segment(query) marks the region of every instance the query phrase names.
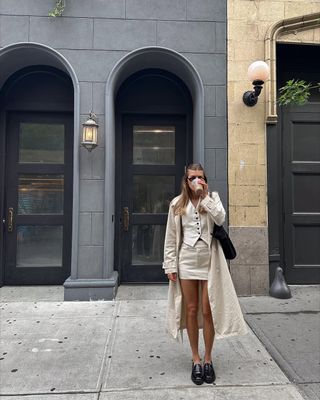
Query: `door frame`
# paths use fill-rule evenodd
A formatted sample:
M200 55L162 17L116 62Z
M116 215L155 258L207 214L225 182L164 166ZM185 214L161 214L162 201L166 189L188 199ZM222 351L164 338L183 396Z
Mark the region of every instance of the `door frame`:
M5 220L6 215L4 207L5 201L5 195L4 191L5 185L6 134L8 113L17 111L40 112L67 112L73 114L73 148L72 153L73 161L72 165L73 183L72 217L71 238L71 276L73 271L77 271L78 247L79 197L79 138L78 131L80 111L80 95L78 79L72 67L66 59L52 48L34 43L20 43L16 45L11 45L4 48L0 49L0 61L2 55L13 53L13 57L16 52L27 49L35 53L44 54L49 53L56 59L58 64L65 72L58 68L47 65L28 66L18 70L11 75L0 89L0 132L3 132L0 136L0 213L1 221ZM60 77L70 79L72 83L74 100L72 105L66 102L60 103L56 103L52 102L48 103L39 101L25 104L15 100L8 103L6 96L12 85L16 81L23 75L30 73L42 72L51 73ZM0 288L4 283L4 248L3 237L5 226L2 221L0 234Z
M115 254L117 254L119 272L119 276L122 282L129 283L156 283L167 282L167 279L163 273L159 278L159 270L155 270L153 265L149 265L147 273L148 279L144 280L140 278L147 272L144 271L145 265L134 265L135 273L131 279L132 272L128 269L129 262L132 258L131 248L132 240L132 227L136 221L144 221L145 224L155 223L165 226L167 218L167 211L156 216L152 214L148 213L141 215L134 215L132 202L134 198L128 194L132 191L132 187L126 185L123 179L129 175L129 171L121 168L122 172L121 177L121 184L118 185L116 190L118 199L116 209L117 238L115 242ZM161 125L161 123L168 125L176 125L178 128L176 132L178 134L187 131L187 116L178 114L122 114L122 140L129 131L131 124ZM177 172L175 165L152 165L152 172L147 172L147 175L160 175L168 173L168 175L175 177L175 185L174 190L176 196L180 192L181 177L184 171ZM177 153L181 147L178 143L184 140L181 136L178 139L176 135L175 147L176 157L176 163L181 165L189 162L188 152L189 148L187 139L185 145L185 153L180 156L180 161ZM124 233L123 229L122 212L124 206L129 206L130 218L129 232ZM130 131L130 138L121 141L123 146L119 154L128 156L132 150L132 132ZM132 165L135 175L145 175L144 168L148 169L149 165ZM121 165L123 166L126 159L122 159ZM131 202L127 202L130 198Z
M282 136L281 134L282 150L281 156L282 166L282 190L281 194L282 200L282 241L282 250L285 269L288 272L286 276L287 280L290 284L319 284L320 271L311 266L305 267L301 270L293 271L295 267L294 259L293 240L293 231L291 227L291 219L296 220L297 225L303 225L300 218L296 215L294 217L292 208L293 202L288 205L286 201L289 198L288 189L294 187L291 181L293 172L290 173L289 169L292 167L292 162L289 167L288 160L289 156L288 152L292 150L292 144L291 140L283 134L285 129L290 130L289 124L293 120L290 117L296 118L300 114L299 122L312 122L319 121L319 104L309 103L304 106L292 106L285 109L281 110L281 126ZM308 226L319 225L320 216L312 215ZM302 115L312 113L312 119L300 119ZM310 174L314 174L314 172L310 172L306 169L305 173ZM309 220L304 212L303 218ZM289 210L291 215L288 215L288 206L290 206ZM288 140L291 146L288 146ZM293 192L290 196L293 197ZM313 220L318 219L318 222ZM314 273L311 276L311 271ZM302 172L295 172L298 174Z
M116 175L123 176L121 157L123 145L122 140L122 125L123 115L150 116L159 117L163 115L168 117L177 115L184 116L186 120L186 163L190 163L193 159L193 107L192 98L189 90L183 81L177 76L167 71L152 68L150 69L144 69L130 76L123 84L117 93L124 93L124 98L126 98L126 88L130 87L130 83L134 80L149 74L162 75L170 80L173 80L185 97L185 104L170 104L170 101L166 102L165 105L147 104L146 109L136 106L134 101L132 105L127 103L123 106L121 99L118 96L115 104L116 108L115 119L116 124L115 129L115 155L115 167ZM121 236L121 227L120 225L121 213L118 205L121 204L122 199L120 190L118 186L115 187L114 233L115 237L114 244L114 269L119 273L119 282L122 282L121 267L118 246Z
M6 138L5 129L6 129L5 122L5 117L3 117L4 112L0 111L0 132L4 132L0 137L0 219L1 223L0 236L0 287L2 287L4 282L4 233L5 227L4 223L5 215L4 205L5 199L4 193L5 181L5 157L6 153L5 152L6 145L5 136ZM1 107L1 101L0 104Z
M11 167L15 170L17 175L21 167L25 170L24 174L35 174L46 173L43 169L46 169L48 175L64 174L64 187L70 190L64 190L63 209L63 215L56 215L42 216L34 215L31 227L33 224L40 225L48 225L44 220L47 219L49 226L63 225L63 234L62 263L61 267L30 267L20 269L21 276L18 283L16 280L19 274L15 267L11 271L6 270L6 254L4 254L4 284L16 284L20 285L29 284L57 284L56 281L63 279L63 283L66 278L70 275L71 266L72 220L72 188L73 166L73 139L72 135L73 117L72 112L8 112L7 127L7 135L13 133L13 138L12 149L8 150L9 140L7 140L7 156L12 160L12 150L19 150L19 142L18 131L20 122L36 122L51 123L55 121L63 123L66 127L65 132L70 134L65 136L65 156L63 164L42 164L29 166L29 165L20 166L17 155L15 164ZM15 218L24 221L29 226L30 215L18 215L18 189L15 185L17 195L12 199L8 200L8 182L11 180L9 168L11 163L7 163L5 174L5 189L4 214L10 205L14 206L15 214ZM8 232L5 232L6 227L4 226L4 251L9 244L5 242ZM39 272L41 268L41 275L33 279L33 273ZM16 249L16 243L11 240L9 245ZM16 226L12 234L16 235ZM16 251L14 258L18 255ZM50 224L50 221L55 222Z
M290 250L285 248L285 222L284 184L284 160L283 152L285 151L283 143L283 138L282 129L284 121L283 111L279 108L278 113L278 123L275 125L267 125L267 142L268 188L268 225L269 247L269 277L271 285L275 275L276 268L280 266L286 275L286 253ZM297 113L305 113L307 108L304 106L289 106L291 111ZM310 103L306 107L310 108L320 107L315 104ZM306 282L302 282L294 284L307 284Z
M277 111L278 119L276 123L271 122L267 124L266 129L267 151L267 176L268 198L268 232L269 254L269 280L271 285L275 276L276 268L280 266L285 271L286 267L285 263L284 248L284 216L283 212L284 202L282 193L283 171L283 161L282 157L283 147L282 129L283 119L281 106L277 105ZM277 87L283 86L286 81L293 78L311 81L319 71L319 59L312 63L307 62L314 58L312 54L317 50L318 46L314 45L305 45L302 43L291 44L281 43L277 43L276 71ZM298 62L291 62L295 59L292 53L298 51L304 50ZM289 106L292 111L302 112L304 106ZM312 102L307 103L312 105ZM320 104L316 101L315 104Z

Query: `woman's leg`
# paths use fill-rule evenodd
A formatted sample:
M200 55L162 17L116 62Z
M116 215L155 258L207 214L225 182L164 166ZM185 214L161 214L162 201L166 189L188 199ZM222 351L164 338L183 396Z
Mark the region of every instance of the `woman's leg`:
M199 348L198 344L199 336L198 322L197 318L198 310L198 280L188 280L180 279L180 283L185 304L186 304L186 323L187 331L191 348L193 361L195 364L200 363Z
M212 351L214 339L215 334L213 320L209 301L208 294L208 281L201 281L202 287L202 303L203 325L203 334L205 347L205 351L204 362L206 363L212 361Z

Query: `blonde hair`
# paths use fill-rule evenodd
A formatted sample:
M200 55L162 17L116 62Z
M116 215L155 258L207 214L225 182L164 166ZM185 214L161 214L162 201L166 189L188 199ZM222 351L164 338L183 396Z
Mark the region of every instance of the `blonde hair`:
M188 174L188 170L190 170L203 171L204 175L204 179L206 183L207 182L207 178L205 174L204 170L201 164L200 164L194 163L196 164L189 164L186 169L185 172L184 176L182 177L180 198L174 206L174 214L177 215L183 215L185 214L187 205L189 201L192 196L192 192L187 183ZM200 207L198 212L202 213L205 211L202 207Z

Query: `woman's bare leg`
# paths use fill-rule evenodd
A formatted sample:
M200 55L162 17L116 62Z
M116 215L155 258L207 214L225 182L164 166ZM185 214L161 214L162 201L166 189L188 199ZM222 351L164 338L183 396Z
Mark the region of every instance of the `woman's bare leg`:
M212 351L214 339L215 334L213 320L209 301L208 294L208 281L201 281L202 287L202 303L203 325L203 334L205 347L205 351L204 362L210 362L212 359Z
M199 333L197 316L198 312L198 301L199 297L198 288L198 280L185 280L181 279L180 282L182 293L186 306L186 323L187 331L191 348L193 361L195 363L200 363L199 348L198 341L199 343Z

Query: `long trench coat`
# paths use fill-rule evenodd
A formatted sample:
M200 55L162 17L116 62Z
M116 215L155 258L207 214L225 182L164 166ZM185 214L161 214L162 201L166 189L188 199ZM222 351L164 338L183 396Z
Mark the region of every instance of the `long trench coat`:
M243 335L247 333L247 329L230 274L226 260L221 246L219 242L211 236L211 261L208 276L208 295L213 319L216 338L220 338L237 335ZM179 255L179 251L183 240L182 234L181 215L174 215L174 206L177 202L180 196L178 196L170 202L165 239L163 268L166 274L171 273L178 273ZM179 331L182 338L182 332L186 327L186 320L185 307L178 275L175 282L169 280L168 301L166 324L166 329L173 338L178 339ZM213 231L214 224L222 225L225 218L225 211L219 197L218 192L212 192L211 196L206 196L199 204L205 209L209 232ZM202 328L203 322L200 303L201 299L201 292L199 296L198 320L199 328Z

